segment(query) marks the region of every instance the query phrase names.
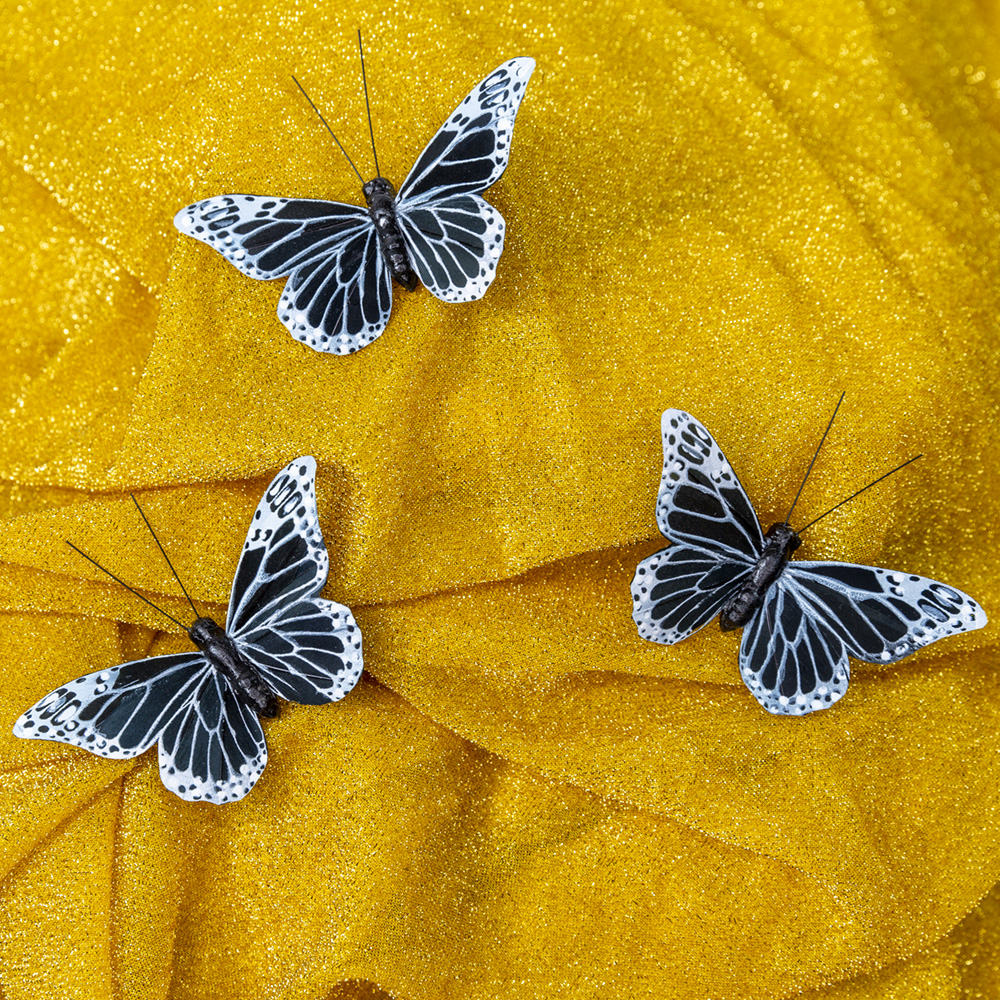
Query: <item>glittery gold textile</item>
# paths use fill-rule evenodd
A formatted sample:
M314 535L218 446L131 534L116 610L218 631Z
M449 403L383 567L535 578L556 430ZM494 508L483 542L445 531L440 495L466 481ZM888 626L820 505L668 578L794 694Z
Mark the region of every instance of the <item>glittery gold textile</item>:
M710 628L671 649L640 641L630 618L629 582L637 562L662 545L654 520L663 408L687 408L715 433L766 524L782 519L839 391L848 397L796 511L802 523L917 451L925 458L811 529L799 555L874 563L933 576L965 589L1000 618L997 300L1000 287L1000 15L994 3L889 0L477 5L294 2L3 2L0 110L0 415L0 996L20 998L603 998L1000 998L1000 660L996 626L934 646L888 669L855 663L849 694L832 710L802 719L768 717L739 681L736 636ZM327 596L351 605L364 632L366 677L344 702L322 708L287 705L266 730L271 760L253 793L228 807L183 803L161 787L154 752L125 763L10 735L15 717L63 679L188 642L64 546L67 537L181 617L187 608L127 496L134 489L197 602L221 616L249 516L274 469L304 452L317 456L320 518L332 559ZM353 30L363 29L380 166L397 185L446 114L492 66L520 54L539 62L517 120L509 171L487 197L507 218L507 249L486 299L463 307L400 291L383 337L348 359L317 354L294 342L273 314L282 284L253 282L170 224L181 205L226 191L360 201L359 184L289 78L301 79L367 177L372 173Z

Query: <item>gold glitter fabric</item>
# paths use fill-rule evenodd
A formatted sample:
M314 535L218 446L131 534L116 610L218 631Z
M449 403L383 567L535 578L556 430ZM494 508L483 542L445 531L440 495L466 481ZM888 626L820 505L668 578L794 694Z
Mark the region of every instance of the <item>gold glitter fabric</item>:
M1000 997L1000 659L996 626L937 644L889 668L855 663L849 692L833 709L800 719L767 716L739 681L738 635L709 628L672 648L641 641L631 620L630 580L638 561L663 546L653 516L661 462L659 414L670 406L693 412L725 448L765 525L783 518L839 392L848 396L795 512L802 524L915 452L925 458L816 525L798 554L901 568L958 585L1000 618L997 299L1000 286L1000 14L984 0L800 0L493 4L195 0L182 4L5 0L2 19L0 365L0 991L4 998L635 999ZM272 473L300 453L317 457L320 519L332 560L326 596L352 606L364 633L366 676L343 703L284 707L266 727L270 763L247 799L221 807L183 802L162 788L153 751L127 762L10 735L14 718L62 681L148 653L187 649L187 639L65 547L68 538L180 617L187 607L127 495L135 491L197 603L221 617L250 515ZM386 334L353 357L322 356L293 341L274 314L282 283L254 282L171 225L182 205L228 191L361 202L358 182L290 78L296 73L367 177L372 174L354 30L362 28L381 171L398 186L423 145L472 85L504 59L531 54L538 62L517 121L509 170L487 196L507 220L506 251L485 299L463 306L400 291Z

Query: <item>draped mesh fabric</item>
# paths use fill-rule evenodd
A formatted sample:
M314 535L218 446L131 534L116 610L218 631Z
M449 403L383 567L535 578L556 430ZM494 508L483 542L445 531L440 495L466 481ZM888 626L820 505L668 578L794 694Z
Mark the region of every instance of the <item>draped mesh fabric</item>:
M1000 282L1000 20L992 4L922 0L471 5L431 0L386 8L354 2L8 3L3 16L4 92L0 101L0 342L0 859L0 993L5 997L515 999L1000 997L1000 665L994 625L883 667L854 662L849 693L831 710L803 719L769 717L745 690L737 666L739 636L710 627L671 648L641 640L632 621L629 583L638 562L664 546L655 523L662 410L694 412L724 447L765 526L784 517L839 392L848 396L796 510L802 524L913 453L926 457L811 528L798 555L900 568L958 586L1000 616L997 299ZM10 735L14 718L59 682L144 655L190 649L185 637L70 551L67 538L182 619L189 609L127 494L134 490L200 609L221 621L250 514L273 472L301 453L317 457L319 517L332 561L325 597L351 606L364 635L366 677L340 704L288 706L265 726L270 762L250 796L227 807L181 802L160 785L154 753L121 762ZM171 225L181 206L228 192L362 202L360 184L290 78L295 72L366 176L373 175L354 31L362 28L381 172L397 186L454 105L489 68L520 54L537 59L504 178L486 194L508 225L496 279L482 301L457 305L398 289L386 333L352 357L321 356L293 340L274 314L283 283L255 282Z

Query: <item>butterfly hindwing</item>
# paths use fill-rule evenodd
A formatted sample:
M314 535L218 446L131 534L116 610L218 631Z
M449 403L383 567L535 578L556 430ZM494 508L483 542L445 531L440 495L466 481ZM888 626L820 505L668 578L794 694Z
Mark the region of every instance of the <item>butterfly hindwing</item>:
M247 195L222 195L182 208L173 221L179 230L213 247L247 276L261 280L288 278L278 305L278 317L296 339L323 353L350 354L371 342L384 331L392 308L391 276L379 248L375 225L365 207L318 200L271 198Z
M144 658L89 674L56 688L27 710L15 723L14 734L24 738L53 740L77 746L109 759L128 759L139 755L155 743L166 724L179 712L212 668L201 653L193 652Z
M316 596L326 581L329 560L319 524L315 492L316 462L311 456L303 456L289 463L269 484L252 518L231 590L226 631L235 639L264 627L279 616L286 606Z
M753 566L763 550L763 536L755 512L731 465L706 428L692 416L680 410L671 409L664 412L661 421L664 461L657 503L656 516L661 532L672 541L686 544L724 559Z
M389 320L392 302L392 285L390 271L379 248L377 234L373 226L352 235L328 256L299 268L288 278L278 305L278 316L296 339L321 352L343 355L350 354L369 344L383 332Z
M494 279L498 262L503 250L505 223L500 213L476 194L465 194L414 204L401 203L397 210L397 220L405 241L411 265L423 285L435 296L447 302L469 302L482 297Z
M829 707L841 698L847 689L850 677L849 661L844 645L832 629L800 602L796 589L783 575L772 585L759 609L744 629L739 654L740 672L745 684L760 704L774 715L801 715Z
M719 613L734 591L749 574L750 568L745 563L727 560L684 544L674 544L640 562L632 582L633 617L641 637L661 644L674 644L707 624Z
M185 800L222 803L241 799L250 791L262 773L267 760L267 749L261 724L253 709L238 698L226 678L210 669L200 680L188 699L165 727L160 738L159 765L161 779L166 787Z
M301 704L317 705L339 700L353 688L362 673L362 656L361 633L349 609L337 603L312 597L284 606L276 616L257 629L242 634L236 640L241 651L253 664L278 696Z
M534 59L522 57L513 59L499 66L472 89L424 149L399 189L398 205L423 203L465 194L479 194L499 180L507 166L515 119L529 79L535 67Z

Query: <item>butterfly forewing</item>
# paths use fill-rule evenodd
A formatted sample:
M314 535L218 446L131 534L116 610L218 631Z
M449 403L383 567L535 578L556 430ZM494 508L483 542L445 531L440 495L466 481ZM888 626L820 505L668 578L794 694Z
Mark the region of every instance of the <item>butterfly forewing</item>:
M534 59L523 57L513 59L499 66L488 75L467 95L424 149L400 188L397 201L400 207L466 194L478 194L498 181L507 167L515 119L529 79L535 67Z
M957 589L928 578L864 565L830 562L793 561L788 565L780 581L809 613L824 622L842 640L851 656L872 663L894 662L941 638L981 628L987 623L985 612L975 600Z
M760 556L763 546L763 536L754 510L732 467L706 428L688 413L674 409L665 411L661 420L664 460L656 513L661 532L672 541L684 543L727 560L752 566Z
M846 693L850 676L849 661L843 644L834 632L801 603L794 589L783 574L769 590L761 607L744 629L740 650L740 672L746 686L762 706L774 715L801 715L831 706Z
M265 280L288 276L299 268L326 258L359 233L375 229L370 216L364 207L336 202L233 194L214 197L185 207L175 215L174 224L180 231L214 248L243 273L253 278Z
M25 738L53 740L81 747L105 758L128 759L144 752L155 742L167 721L180 710L212 669L205 657L196 652L152 657L130 662L92 673L65 684L46 695L20 717L14 725L14 734Z
M231 591L226 630L234 638L261 627L278 616L283 606L317 595L327 578L329 561L319 525L315 494L315 460L311 457L301 457L288 464L270 483L252 518Z
M250 791L262 773L267 760L266 742L259 719L250 707L238 699L228 681L214 670L210 670L199 682L179 711L175 712L160 735L159 764L161 779L166 787L187 801L206 801L219 804L240 799Z

